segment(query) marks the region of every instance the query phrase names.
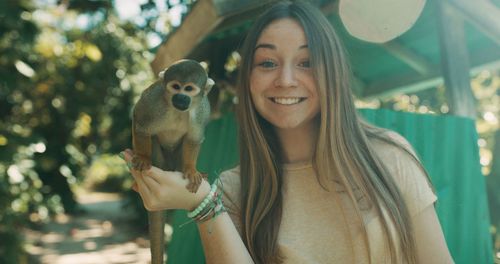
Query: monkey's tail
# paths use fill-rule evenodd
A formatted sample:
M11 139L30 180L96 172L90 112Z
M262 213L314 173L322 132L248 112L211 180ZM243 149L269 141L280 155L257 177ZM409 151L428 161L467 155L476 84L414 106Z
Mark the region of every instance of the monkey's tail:
M164 241L164 210L160 211L148 211L149 227L151 256L152 264L164 264L164 246L165 248Z

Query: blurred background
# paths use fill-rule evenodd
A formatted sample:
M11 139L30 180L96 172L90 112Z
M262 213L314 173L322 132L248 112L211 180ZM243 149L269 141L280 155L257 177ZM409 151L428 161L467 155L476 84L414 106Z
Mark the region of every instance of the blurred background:
M259 11L258 7L240 4L248 1L229 1L225 9L215 8L222 20L207 26L203 33L183 25L198 1L165 0L7 0L0 2L0 263L149 263L146 213L138 196L130 190L132 180L122 160L117 157L118 152L131 146L131 109L141 92L154 80L155 73L162 63L155 64L171 43L180 37L175 32L200 33L199 39L187 39L190 49L176 51L176 56L191 57L205 62L217 84L210 97L213 110L212 118L217 119L231 113L235 103L234 84L240 58L237 49L252 19ZM493 258L500 264L500 47L499 36L478 33L477 28L465 23L465 45L471 57L467 62L471 69L467 80L473 109L465 113L455 110L462 107L450 104L447 82L440 75L446 73L436 69L443 57L439 51L441 34L437 28L436 11L429 0L414 28L387 45L367 43L350 37L339 21L336 1L315 1L337 26L353 62L356 103L361 108L384 109L429 115L443 116L455 114L474 120L478 135L479 163L487 188ZM170 240L173 228L167 225L165 232ZM392 79L395 71L406 78ZM420 78L408 77L411 72L420 73ZM209 15L213 5L201 10ZM490 1L499 11L499 1ZM380 82L388 78L393 82Z

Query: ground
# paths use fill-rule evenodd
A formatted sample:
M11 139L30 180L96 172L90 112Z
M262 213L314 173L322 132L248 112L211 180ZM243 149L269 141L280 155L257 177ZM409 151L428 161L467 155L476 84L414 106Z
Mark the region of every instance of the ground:
M135 263L143 264L150 263L149 242L145 232L140 232L141 228L134 227L130 215L122 207L122 201L119 195L107 193L88 193L77 198L84 212L75 216L69 216L65 214L58 215L54 220L42 226L41 230L26 230L26 248L30 255L28 263L73 264Z

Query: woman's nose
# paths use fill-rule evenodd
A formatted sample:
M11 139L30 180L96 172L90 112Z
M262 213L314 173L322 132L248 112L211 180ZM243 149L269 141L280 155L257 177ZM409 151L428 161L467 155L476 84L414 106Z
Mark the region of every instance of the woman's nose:
M288 66L288 65L282 67L279 73L279 76L277 76L276 85L282 87L296 87L297 85L296 74L293 66Z

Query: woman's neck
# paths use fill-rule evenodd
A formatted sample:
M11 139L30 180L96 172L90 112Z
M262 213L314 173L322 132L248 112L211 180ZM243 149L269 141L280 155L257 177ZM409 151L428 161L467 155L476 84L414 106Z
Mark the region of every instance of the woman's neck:
M285 129L275 128L279 140L282 147L283 155L283 162L288 163L308 162L312 160L315 149L316 140L319 126L316 121L311 121L310 124L305 125L295 128L289 129Z

